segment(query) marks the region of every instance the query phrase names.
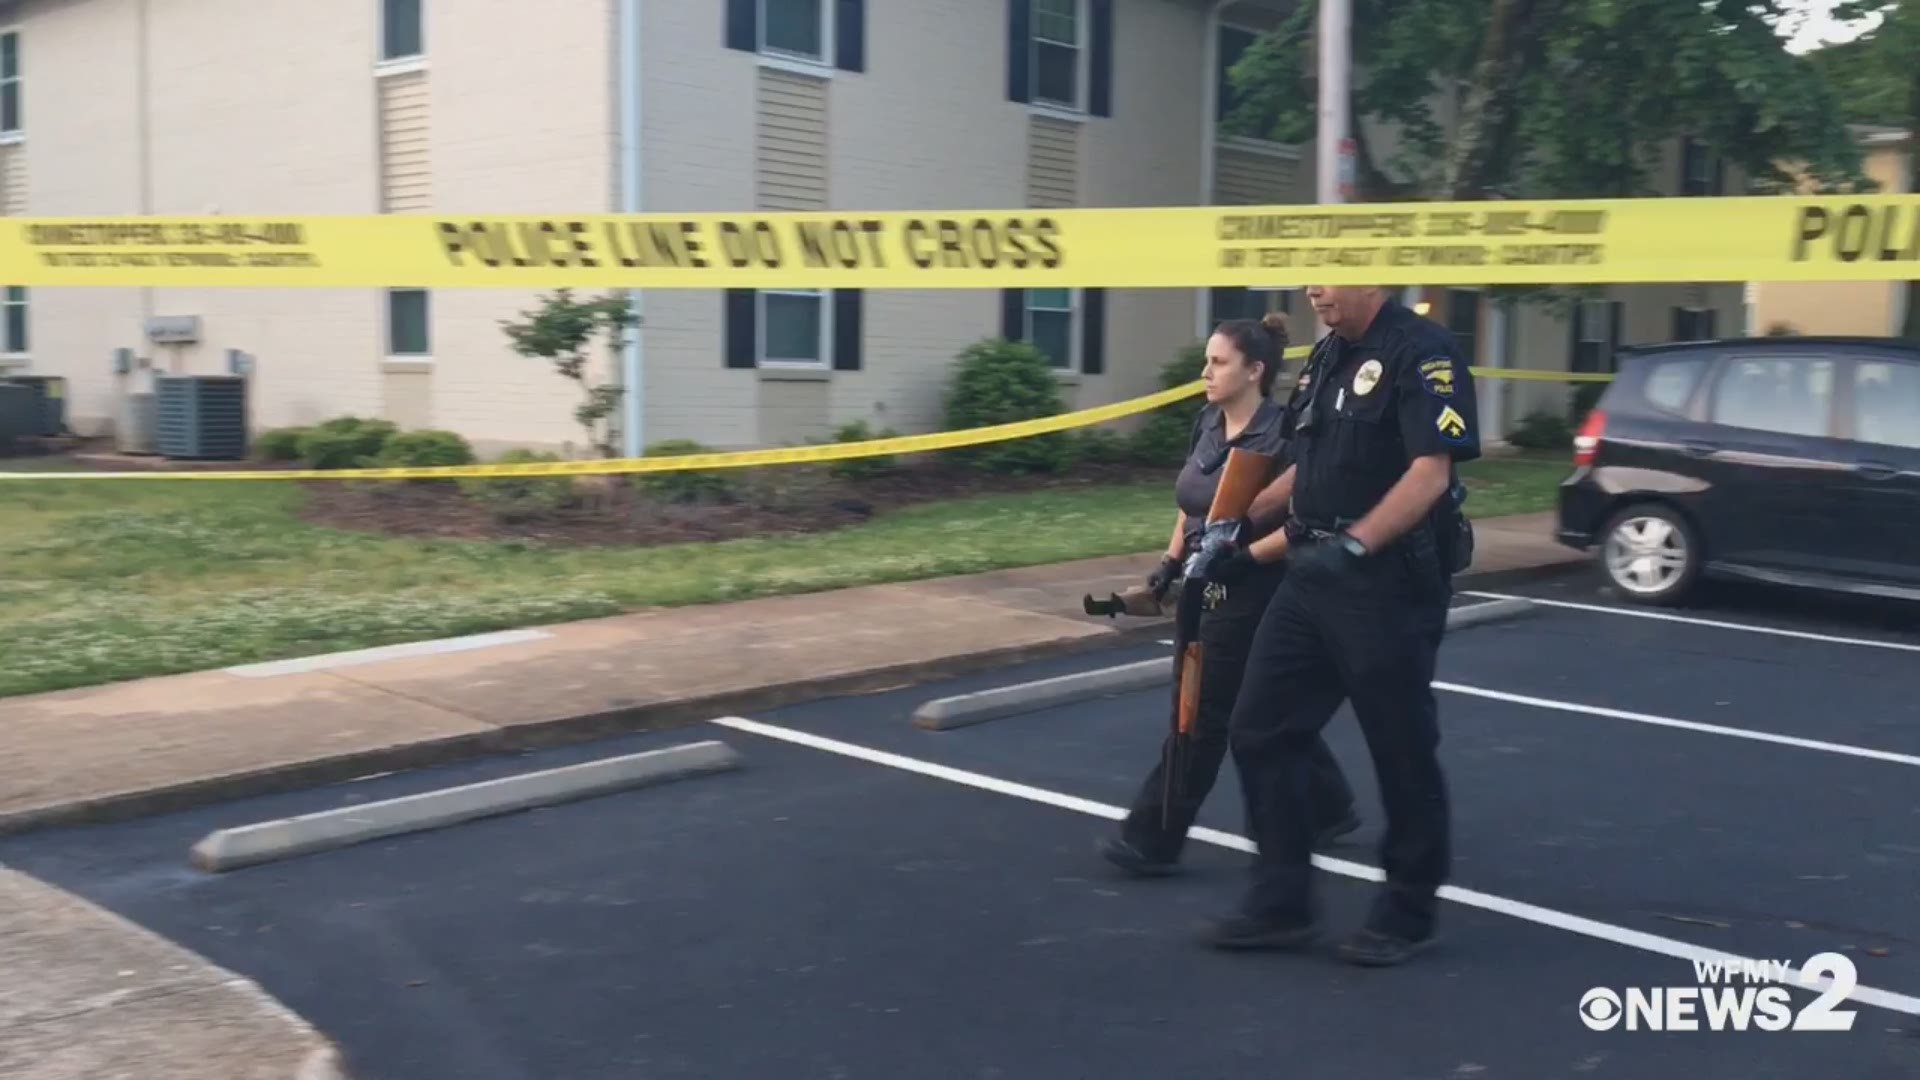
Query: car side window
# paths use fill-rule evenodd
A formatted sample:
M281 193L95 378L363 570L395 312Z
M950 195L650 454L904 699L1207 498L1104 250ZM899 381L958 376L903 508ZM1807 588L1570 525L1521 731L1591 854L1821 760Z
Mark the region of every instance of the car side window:
M1863 360L1856 365L1853 389L1853 429L1856 440L1873 444L1920 449L1920 363Z
M1704 357L1689 357L1661 362L1647 376L1644 393L1649 404L1663 411L1678 414L1684 413L1687 405L1708 367L1708 359Z
M1728 364L1716 385L1711 415L1714 424L1798 436L1829 437L1836 364L1830 359L1806 356L1739 357Z

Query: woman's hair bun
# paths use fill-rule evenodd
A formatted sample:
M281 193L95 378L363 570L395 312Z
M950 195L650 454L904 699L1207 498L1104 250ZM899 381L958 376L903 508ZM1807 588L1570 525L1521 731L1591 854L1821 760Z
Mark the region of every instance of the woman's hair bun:
M1273 311L1266 314L1261 321L1263 328L1278 338L1283 348L1290 339L1289 330L1289 319L1283 312Z

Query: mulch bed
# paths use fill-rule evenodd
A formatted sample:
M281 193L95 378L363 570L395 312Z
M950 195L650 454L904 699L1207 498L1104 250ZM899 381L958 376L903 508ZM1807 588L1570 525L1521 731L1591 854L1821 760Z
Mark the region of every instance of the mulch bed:
M543 478L543 484L573 484L579 495L567 506L489 503L446 481L302 481L307 496L300 516L310 524L396 537L520 540L567 546L642 546L814 533L852 526L894 510L932 502L984 495L1070 489L1143 481L1166 484L1170 502L1175 470L1134 466L1081 464L1062 475L993 476L944 464L908 466L866 478L844 479L803 467L746 471L727 477L728 490L679 500L649 489L645 477Z

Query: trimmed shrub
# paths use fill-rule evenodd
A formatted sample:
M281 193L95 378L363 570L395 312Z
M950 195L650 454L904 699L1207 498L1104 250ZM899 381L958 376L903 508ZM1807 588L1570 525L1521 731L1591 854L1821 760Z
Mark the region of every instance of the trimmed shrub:
M441 430L417 430L396 434L388 439L375 459L379 467L433 467L467 465L477 460L467 440L455 432Z
M975 343L960 354L946 400L945 423L948 430L962 430L1054 416L1066 411L1056 374L1045 355L1029 344L990 339ZM1069 462L1073 446L1066 431L951 450L952 459L966 466L994 473L1057 472Z
M734 490L733 480L718 470L710 471L684 471L633 475L642 489L657 498L673 502L687 503L707 500L724 501L732 497ZM645 457L683 456L716 452L711 448L690 439L660 441L649 445L642 451Z
M299 455L312 469L341 469L371 466L381 453L388 439L397 433L397 427L390 421L344 416L325 421L306 432L299 440Z
M1198 394L1155 410L1131 440L1134 459L1141 464L1173 468L1181 465L1186 456L1194 425L1205 404L1205 396ZM1187 384L1201 377L1205 364L1204 345L1192 344L1180 350L1178 355L1161 369L1158 388L1166 390Z
M301 440L310 432L309 428L296 426L262 431L252 439L253 455L258 461L293 462L301 460Z

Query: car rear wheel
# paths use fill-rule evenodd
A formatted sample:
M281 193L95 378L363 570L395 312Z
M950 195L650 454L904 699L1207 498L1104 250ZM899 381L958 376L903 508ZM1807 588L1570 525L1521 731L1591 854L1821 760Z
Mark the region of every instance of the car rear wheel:
M1610 520L1604 531L1599 554L1601 566L1611 584L1630 599L1641 603L1665 605L1677 603L1690 591L1699 574L1701 555L1695 532L1679 514L1655 503L1626 507Z

